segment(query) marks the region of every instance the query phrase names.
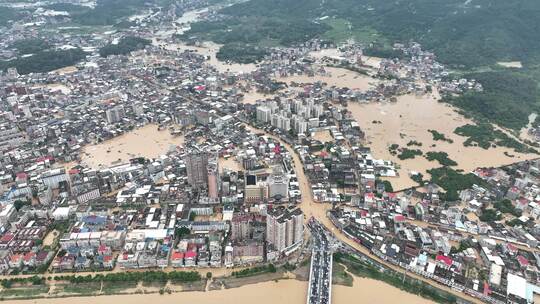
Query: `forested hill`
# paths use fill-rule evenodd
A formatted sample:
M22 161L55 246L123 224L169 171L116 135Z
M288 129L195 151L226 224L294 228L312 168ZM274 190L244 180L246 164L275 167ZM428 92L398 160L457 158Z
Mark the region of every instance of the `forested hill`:
M287 46L314 38L319 38L340 42L352 37L363 43L374 43L372 49L378 54L393 54L391 46L395 42L419 41L425 49L435 52L439 61L446 64L460 75L479 80L485 87L484 92L473 92L465 95L445 98L447 102L452 103L477 120L493 122L509 129L519 130L527 125L529 113L540 111L540 0L249 0L223 9L221 13L229 18L213 21L205 21L194 24L184 37L211 40L225 45L220 52L222 59L240 62L254 61L264 55L266 46L281 45ZM497 62L520 61L524 66L520 69L503 68ZM235 51L247 47L258 56L246 57L244 53Z
M317 20L321 17L326 16L344 19L350 22L358 30L370 28L392 41L402 41L415 40L437 53L439 60L448 64L471 67L492 64L498 61L507 61L518 60L526 63L540 59L540 0L400 0L394 1L376 0L251 0L225 9L224 13L234 16L258 16L276 18Z

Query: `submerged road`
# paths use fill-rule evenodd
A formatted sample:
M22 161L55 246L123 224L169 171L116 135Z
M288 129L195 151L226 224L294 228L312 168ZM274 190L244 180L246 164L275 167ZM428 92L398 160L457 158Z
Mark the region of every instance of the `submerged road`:
M244 122L247 128L255 133L263 133L267 136L276 140L288 150L292 157L302 196L299 206L302 210L308 219L313 217L333 233L334 237L368 257L381 264L396 271L405 273L409 276L422 281L472 303L485 303L479 299L458 291L452 289L447 286L426 278L420 275L410 272L406 272L405 269L390 263L374 255L367 249L346 236L343 232L339 231L329 219L327 213L332 207L328 204L318 203L314 201L309 181L303 170L303 165L301 159L291 145L287 143L280 138L261 129L252 126Z

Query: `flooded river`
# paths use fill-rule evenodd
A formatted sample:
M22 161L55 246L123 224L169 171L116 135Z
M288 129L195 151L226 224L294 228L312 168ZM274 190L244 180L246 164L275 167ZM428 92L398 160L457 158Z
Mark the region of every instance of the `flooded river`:
M278 303L297 304L306 303L308 283L291 279L285 280L267 282L248 285L237 288L203 292L185 292L161 295L153 294L120 295L89 297L82 297L7 301L3 303L14 304L107 304L114 302L130 304L145 304L151 301L153 304L186 303L211 304L220 303L232 303L233 298L235 304L273 304ZM369 279L354 277L353 287L333 286L333 297L332 304L391 304L399 302L411 304L431 304L432 302L381 282Z
M302 199L299 206L304 213L306 219L313 217L320 222L332 232L336 238L375 260L398 272L405 271L399 267L384 261L371 254L369 250L350 239L343 233L336 228L326 215L328 210L332 207L328 204L316 203L313 199L311 189L307 178L304 173L302 163L298 155L291 146L282 141L277 137L248 125L247 124L246 128L256 133L264 133L268 136L280 141L283 146L291 153L300 188L302 195ZM473 303L483 303L477 299L458 292L452 289L420 276L413 273L408 273L409 276L421 280L453 294L461 297ZM333 296L338 297L339 289L333 291ZM393 287L379 281L385 288L393 288ZM386 291L377 290L378 293L383 293ZM364 295L359 293L356 297Z
M439 96L421 97L407 95L398 98L398 102L391 104L349 104L349 108L366 133L375 157L396 160L388 151L388 146L394 142L404 147L409 140L416 140L422 142L424 148L428 147L434 151L445 151L465 170L471 170L478 166L492 166L510 163L523 158L532 157L527 155L510 158L502 153L507 150L501 148L486 150L478 148L465 148L462 144L465 139L453 134L453 129L470 121L455 113L449 106L437 102ZM254 284L232 289L207 292L190 292L159 296L155 295L136 295L104 296L88 298L46 299L12 302L10 303L65 304L91 303L96 304L118 301L122 303L144 303L151 301L156 304L173 302L178 303L230 303L232 298L236 304L249 303L306 303L307 283L294 280L283 280L278 282L270 282ZM95 167L137 156L155 157L165 152L173 144L180 144L184 139L171 136L168 131L157 131L157 126L151 125L100 144L89 146L84 149L83 162ZM353 287L336 286L333 290L333 304L366 303L433 303L415 295L404 292L382 282L367 279L355 278ZM326 216L330 205L314 203L309 183L303 172L301 160L289 145L284 145L292 154L302 194L302 200L300 207L308 218L314 217L335 233L339 239L369 256L369 251L352 241L336 230ZM198 47L166 42L155 39L154 43L170 50L192 50L208 57L208 63L214 66L220 71L247 72L254 70L256 65L229 64L218 61L216 57L219 45L207 42ZM320 80L331 85L361 89L367 89L378 81L371 78L341 69L333 69L330 76ZM407 187L413 184L406 174L411 171L423 172L438 165L421 158L411 161L399 162L403 168L399 171L402 176L396 183L395 188ZM433 129L454 140L453 144L433 141L427 129ZM296 76L285 80L299 82L313 82L319 79ZM182 30L192 22L197 20L198 14L194 13L183 20ZM255 94L246 99L245 103L251 103L266 96ZM234 167L239 166L232 160L222 160L223 167ZM368 63L374 67L378 65L377 59L372 59ZM382 123L373 124L373 119ZM388 266L400 271L398 267ZM161 33L165 36L173 33ZM458 293L443 287L447 291Z

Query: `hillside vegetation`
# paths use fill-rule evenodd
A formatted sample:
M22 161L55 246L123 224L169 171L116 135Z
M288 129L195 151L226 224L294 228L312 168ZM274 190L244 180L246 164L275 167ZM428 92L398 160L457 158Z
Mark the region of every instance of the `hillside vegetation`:
M46 50L38 52L31 56L27 57L20 57L16 59L8 61L0 61L0 70L6 70L12 67L16 68L20 74L39 73L43 73L73 65L85 58L87 54L82 50L78 48L65 50Z
M484 86L484 92L476 92L445 99L479 120L485 119L510 129L520 129L526 125L528 115L539 109L540 54L540 0L510 0L506 1L492 0L417 0L395 1L365 0L327 0L322 2L317 0L250 0L225 8L220 12L226 17L219 21L197 23L182 38L208 39L223 44L258 46L291 45L315 38L328 39L340 42L352 37L364 43L374 43L367 50L370 55L399 57L391 48L393 42L418 41L427 49L435 52L439 60L466 77L479 80ZM497 63L503 61L521 61L524 66L522 70L497 68ZM248 53L249 58L241 58L243 54L230 54L222 59L240 62L252 62L259 58Z
M339 18L348 21L355 31L371 29L383 35L387 40L404 42L414 40L435 51L442 62L456 66L474 67L493 64L499 61L519 60L525 62L534 61L540 57L540 22L538 16L540 12L540 2L533 0L512 0L508 1L488 0L419 0L397 1L362 0L327 0L323 2L316 0L251 0L223 9L222 13L232 17L273 18L280 20L292 20L322 24L318 18L326 16ZM292 27L287 35L294 35L296 29Z
M471 92L455 97L449 97L445 100L464 110L466 113L478 118L483 118L496 123L504 127L512 129L519 129L525 127L528 122L527 118L530 113L535 112L539 112L540 108L539 100L540 96L540 91L537 80L535 80L531 77L514 72L502 71L495 72L473 73L467 75L468 78L477 80L484 86L484 92Z
M137 50L144 49L147 44L148 46L151 42L149 40L133 36L126 36L119 40L117 44L109 44L101 48L99 51L100 56L105 57L112 55L126 55L132 52Z

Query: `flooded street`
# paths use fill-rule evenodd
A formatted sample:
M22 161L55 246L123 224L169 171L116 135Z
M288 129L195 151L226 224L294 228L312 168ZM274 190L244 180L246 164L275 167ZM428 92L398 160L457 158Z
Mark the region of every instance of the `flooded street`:
M459 163L458 168L469 171L481 166L497 166L536 157L532 155L517 155L508 149L498 148L486 150L479 148L462 146L465 138L453 134L454 129L470 122L445 104L438 102L440 95L422 96L406 95L398 97L396 103L372 103L368 104L350 103L348 107L365 132L368 141L367 146L371 147L374 157L392 160L400 165L400 178L390 179L396 190L416 185L407 175L413 171L425 174L427 170L439 166L438 162L429 162L423 157L402 161L391 155L387 148L392 144L398 144L403 148L411 139L421 142L423 152L432 151L448 152L450 158ZM206 292L190 292L167 295L136 295L104 296L89 298L47 299L20 301L16 303L56 304L105 303L116 301L123 303L145 303L152 300L155 304L175 302L180 303L196 302L201 304L222 302L226 303L233 298L235 303L306 303L307 283L295 280L282 280L243 286L239 288ZM168 131L158 131L156 125L148 125L144 127L99 144L85 147L83 151L82 162L94 168L124 162L134 157L156 157L164 153L173 145L183 144L183 137L173 137ZM380 281L355 277L353 287L336 286L333 291L333 304L366 303L433 303L416 295L407 293ZM191 46L181 43L172 43L169 39L172 34L183 32L193 22L198 20L200 12L188 12L176 22L181 25L175 30L158 32L154 44L170 50L190 50L207 57L207 63L221 72L248 73L257 69L255 64L230 64L218 61L216 55L221 45L207 41L197 46ZM337 238L369 256L369 251L335 229L326 214L332 206L314 202L309 182L302 169L302 162L291 146L269 133L265 134L279 141L291 152L302 196L300 206L307 219L314 217L335 234ZM312 83L318 81L325 82L328 86L345 87L358 90L368 90L379 83L378 79L340 68L325 68L328 74L311 77L297 75L277 79L289 83ZM231 157L227 159L220 159L220 170L227 168L235 170L241 169L240 164ZM247 93L243 102L251 104L271 96L253 92ZM341 56L336 50L324 50L311 54L318 59L327 56ZM442 133L455 142L434 141L429 129ZM376 69L381 61L377 58L367 58L363 64ZM315 136L323 142L333 139L326 130ZM440 288L477 303L477 301L445 287ZM373 258L398 272L402 269ZM434 285L439 284L412 274L410 275ZM516 156L512 158L504 155L505 150ZM257 134L263 131L246 126Z
M218 1L102 0L21 2L20 10L6 10L11 2L6 0L5 12L0 13L3 40L0 64L3 89L0 126L0 204L3 217L0 301L10 304L223 304L406 304L531 302L529 294L540 290L535 272L540 206L540 127L533 112L525 129L525 114L536 110L538 66L526 58L540 59L540 48L525 43L527 25L534 24L529 6L518 7L522 22L503 32L504 22L485 23L500 28L484 30L468 17L488 22L489 12L507 12L507 6L490 6L487 12L471 0L439 7L398 1L389 3L277 2L259 3L249 0ZM501 15L501 21L519 20L509 13Z
M315 218L332 232L336 238L375 260L380 263L399 272L403 272L404 270L387 262L381 260L372 254L369 250L350 239L343 233L335 228L333 224L327 216L327 211L331 209L331 204L316 203L313 198L310 186L307 178L304 172L301 160L292 147L275 136L246 124L247 129L251 130L256 133L265 133L266 136L276 139L291 153L300 188L302 194L302 198L299 206L304 213L306 219ZM408 275L428 283L446 291L475 303L483 303L477 299L466 295L447 287L413 273L408 273ZM380 282L386 288L393 288L393 286ZM337 297L338 290L333 291L333 297ZM377 292L381 293L380 287ZM359 293L356 297L360 295Z

